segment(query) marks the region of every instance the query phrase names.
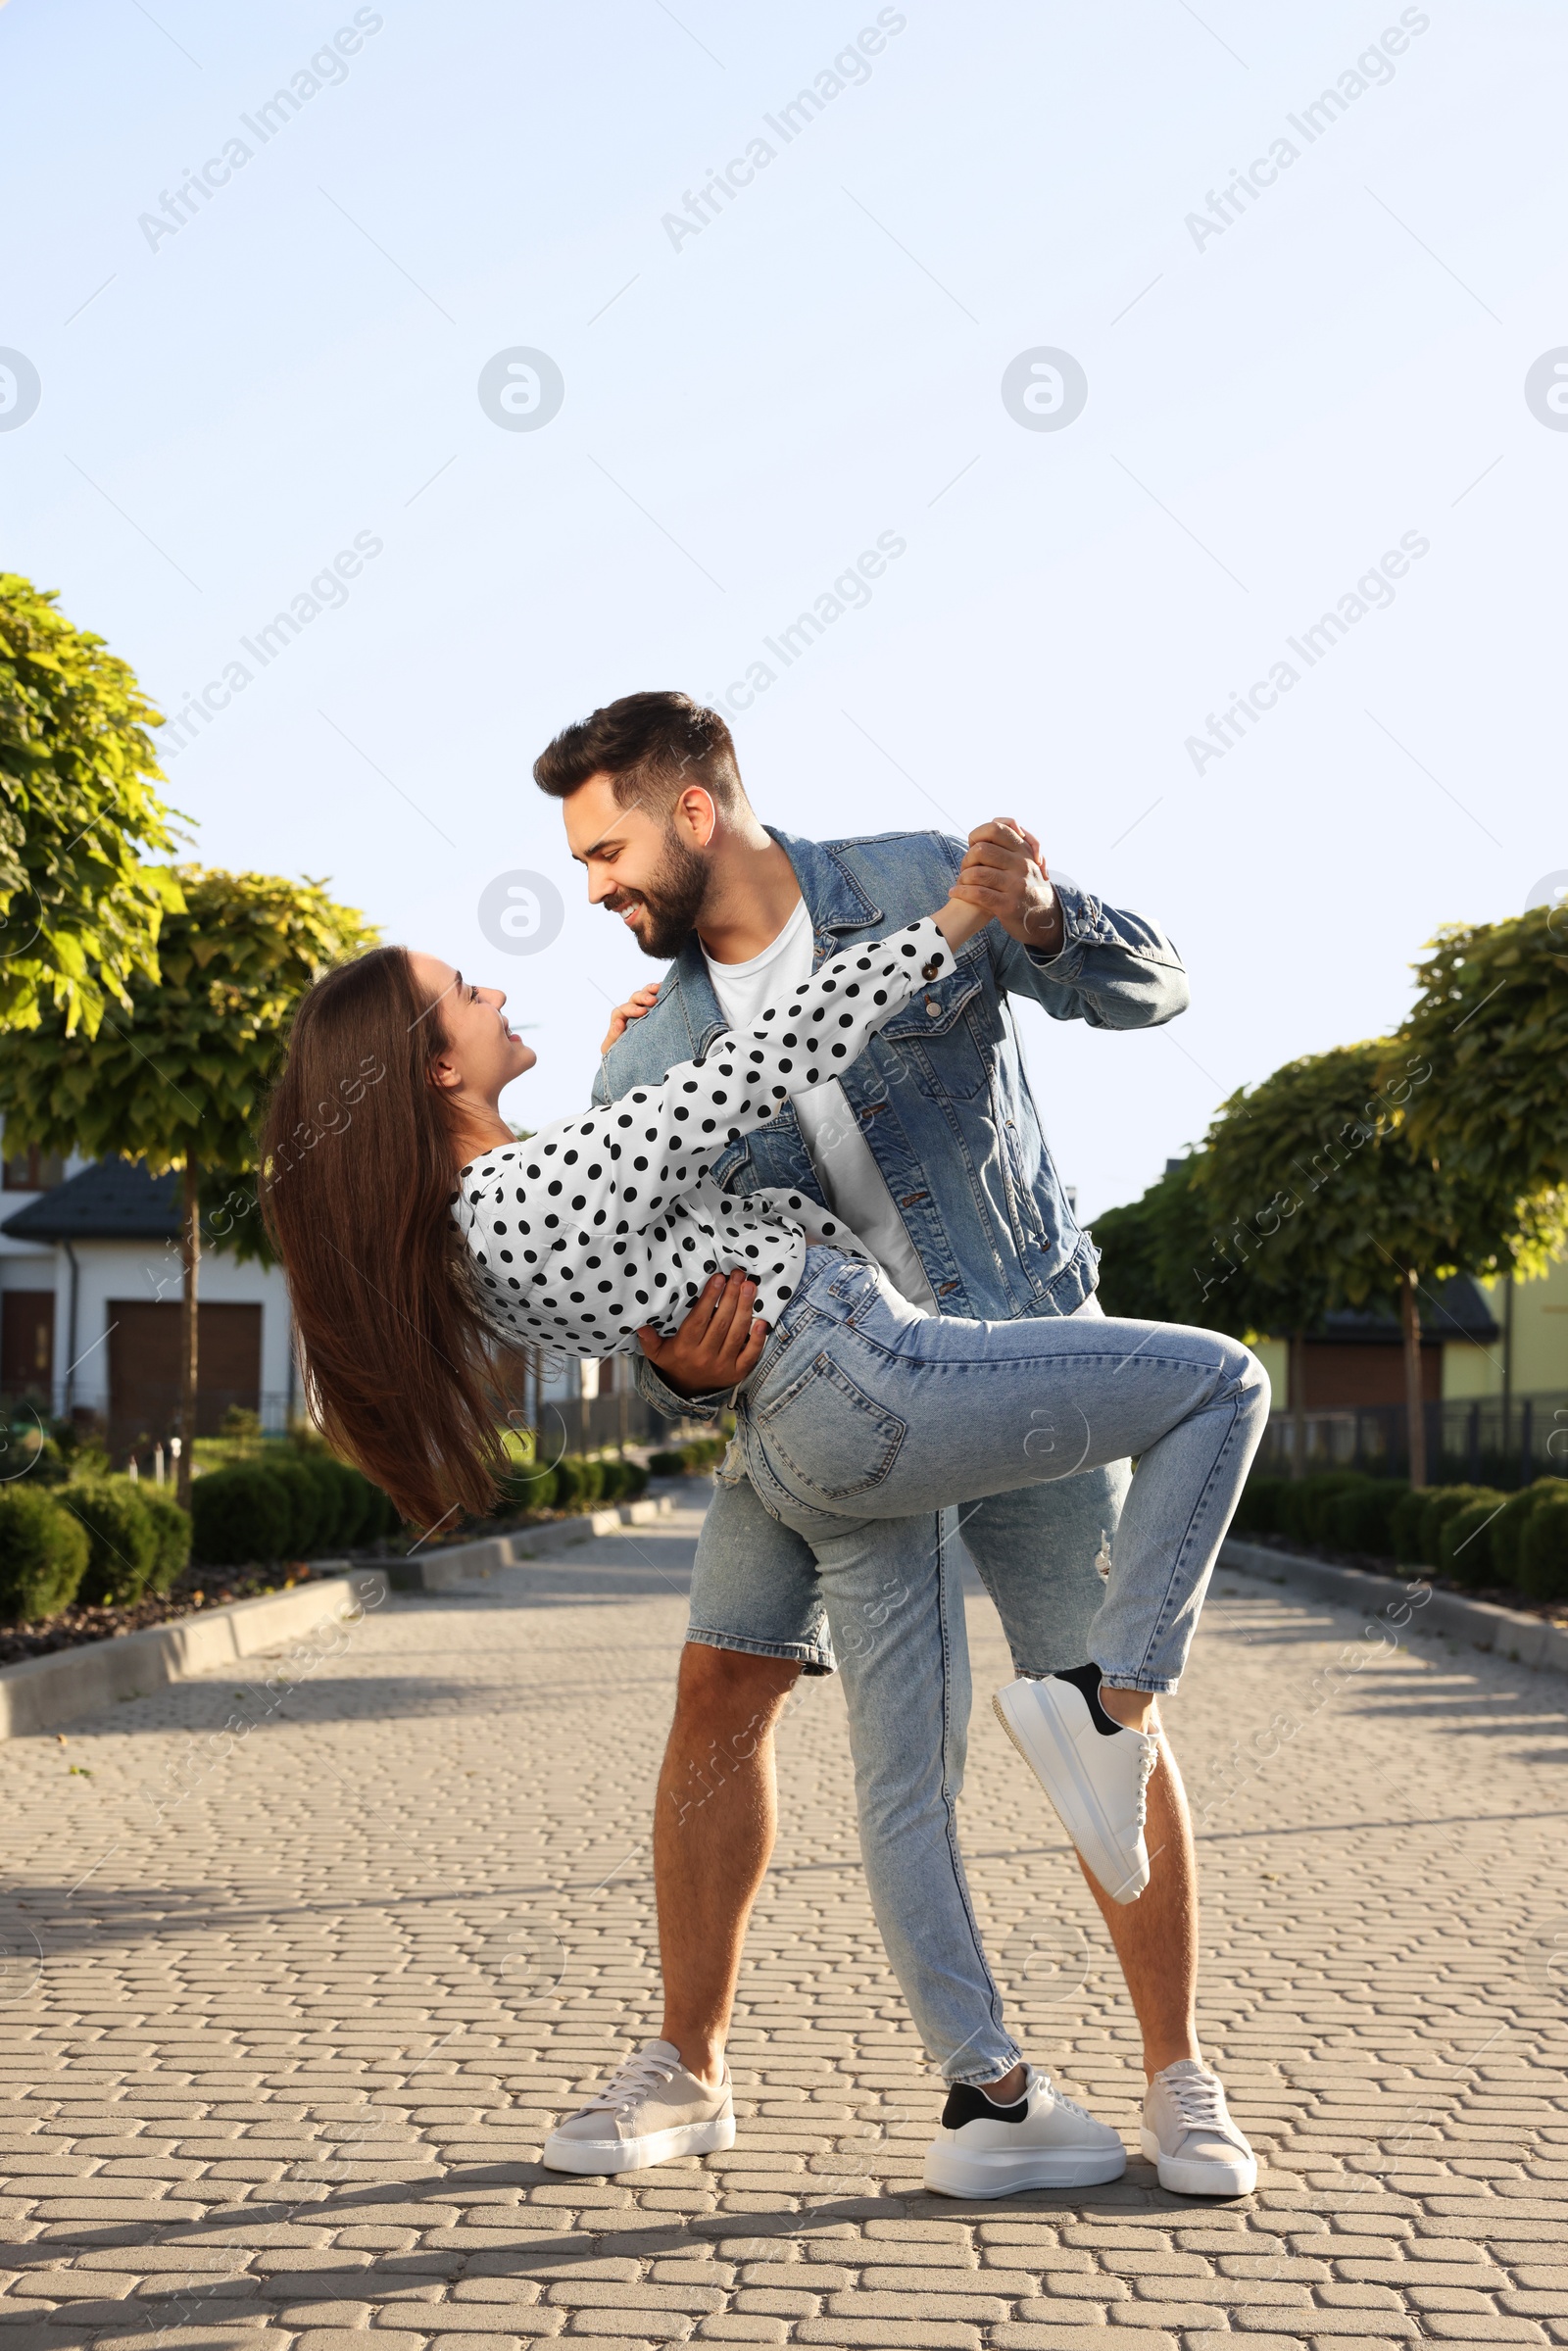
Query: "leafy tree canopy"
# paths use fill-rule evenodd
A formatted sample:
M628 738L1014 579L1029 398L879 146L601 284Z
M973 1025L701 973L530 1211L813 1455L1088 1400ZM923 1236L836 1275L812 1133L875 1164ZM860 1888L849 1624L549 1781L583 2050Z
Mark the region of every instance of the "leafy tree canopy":
M0 1105L9 1144L144 1159L154 1174L190 1164L241 1175L255 1166L255 1131L288 1020L304 990L329 964L375 942L359 911L333 903L320 882L187 867L172 872L174 907L165 915L159 946L160 977L140 968L128 975L129 1014L108 1009L95 1039L72 1027L65 1009L43 1010L32 1033L12 1040L0 1066Z
M178 907L178 887L170 868L140 862L146 852L167 853L176 847L169 812L152 786L162 780L147 728L162 722L126 664L55 610L57 598L15 574L0 572L0 1028L28 1030L52 1007L66 1036L94 1035L108 1003L128 1008L131 980L156 978L160 919Z
M1252 1088L1240 1090L1219 1106L1194 1176L1229 1251L1245 1256L1260 1289L1277 1298L1279 1317L1291 1327L1306 1327L1331 1308L1397 1295L1402 1271L1412 1264L1426 1274L1449 1274L1496 1243L1461 1226L1475 1224L1431 1155L1412 1152L1403 1130L1406 1104L1431 1074L1386 1038L1333 1050L1286 1064Z
M1250 1340L1280 1326L1280 1300L1257 1284L1251 1252L1227 1245L1228 1236L1198 1179L1199 1159L1191 1156L1175 1164L1136 1201L1096 1216L1093 1237L1103 1252L1100 1289L1101 1303L1109 1315L1197 1325Z
M1411 1142L1441 1153L1445 1167L1456 1180L1515 1208L1518 1238L1503 1244L1523 1272L1540 1272L1568 1228L1568 928L1562 907L1540 907L1505 922L1444 929L1416 972L1421 990L1399 1042L1431 1067L1432 1080L1410 1099L1407 1121Z

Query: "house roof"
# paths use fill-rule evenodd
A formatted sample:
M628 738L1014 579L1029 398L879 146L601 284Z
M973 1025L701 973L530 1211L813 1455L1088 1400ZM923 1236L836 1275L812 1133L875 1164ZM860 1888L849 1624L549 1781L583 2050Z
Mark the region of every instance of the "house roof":
M1422 1337L1426 1343L1440 1343L1446 1340L1491 1343L1500 1338L1500 1330L1473 1280L1463 1275L1425 1285L1419 1295ZM1381 1304L1363 1309L1343 1309L1326 1315L1309 1336L1314 1341L1342 1344L1401 1344L1400 1320L1393 1307Z
M178 1180L174 1173L153 1178L141 1162L112 1157L92 1164L0 1222L0 1230L12 1238L48 1241L84 1240L177 1240L180 1230Z

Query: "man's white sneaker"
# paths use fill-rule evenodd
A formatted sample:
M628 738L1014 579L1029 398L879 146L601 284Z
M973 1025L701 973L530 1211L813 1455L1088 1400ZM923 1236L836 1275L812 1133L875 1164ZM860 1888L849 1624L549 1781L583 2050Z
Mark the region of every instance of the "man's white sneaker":
M540 2158L548 2168L595 2176L641 2168L680 2157L725 2149L734 2144L735 2132L728 2070L720 2086L712 2091L682 2066L678 2050L668 2042L654 2039L625 2060L603 2091L549 2134Z
M1029 2069L1023 2096L1012 2104L995 2105L983 2089L967 2084L954 2084L944 2110L941 2130L925 2156L924 2184L928 2191L965 2198L991 2198L1039 2187L1083 2187L1120 2179L1126 2168L1126 2152L1117 2132L1097 2121L1085 2109L1054 2089L1049 2078Z
M1114 1723L1098 1702L1098 1669L1086 1668L1038 1680L1018 1680L995 1693L994 1710L1010 1739L1034 1772L1087 1867L1106 1893L1123 1905L1136 1900L1150 1881L1150 1863L1145 1837L1147 1784L1158 1758L1157 1739Z
M1200 2060L1183 2060L1170 2065L1152 2079L1145 2103L1141 2141L1145 2156L1156 2162L1159 2184L1172 2191L1192 2195L1233 2197L1251 2193L1256 2186L1257 2165L1248 2141L1228 2112L1223 2088L1217 2077Z

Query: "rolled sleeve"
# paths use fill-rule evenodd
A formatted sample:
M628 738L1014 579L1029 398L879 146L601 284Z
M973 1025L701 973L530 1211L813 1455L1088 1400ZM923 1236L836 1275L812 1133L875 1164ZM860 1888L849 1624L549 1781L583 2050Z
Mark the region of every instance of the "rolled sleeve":
M691 1396L675 1392L662 1378L647 1355L639 1355L636 1367L636 1384L639 1392L656 1410L674 1420L689 1416L711 1420L729 1407L734 1391L727 1389Z
M1187 978L1178 951L1158 927L1139 914L1111 907L1071 883L1055 884L1063 919L1063 943L1054 955L1005 938L999 943L999 976L1010 993L1034 998L1054 1019L1083 1018L1089 1025L1108 1029L1128 1029L1158 1025L1179 1015L1191 1001Z

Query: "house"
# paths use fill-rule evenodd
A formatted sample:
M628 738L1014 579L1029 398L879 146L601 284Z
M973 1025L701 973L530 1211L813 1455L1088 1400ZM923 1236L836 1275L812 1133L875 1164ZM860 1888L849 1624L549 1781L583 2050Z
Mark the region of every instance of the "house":
M1479 1399L1568 1397L1568 1259L1562 1259L1538 1281L1453 1279L1424 1285L1421 1297L1423 1393L1428 1403L1457 1404ZM1256 1347L1274 1385L1276 1410L1301 1403L1309 1412L1404 1403L1402 1330L1393 1306L1381 1306L1330 1314L1308 1335L1302 1349L1304 1394L1297 1397L1286 1340L1264 1339Z
M34 1397L55 1413L102 1419L114 1460L169 1435L178 1426L181 1273L178 1176L151 1177L141 1164L120 1159L61 1164L33 1153L4 1161L4 1213L0 1213L0 1396L12 1402ZM203 1252L199 1289L200 1435L213 1434L231 1403L260 1412L264 1426L281 1429L294 1409L297 1386L288 1297L280 1269L240 1261L209 1246Z

